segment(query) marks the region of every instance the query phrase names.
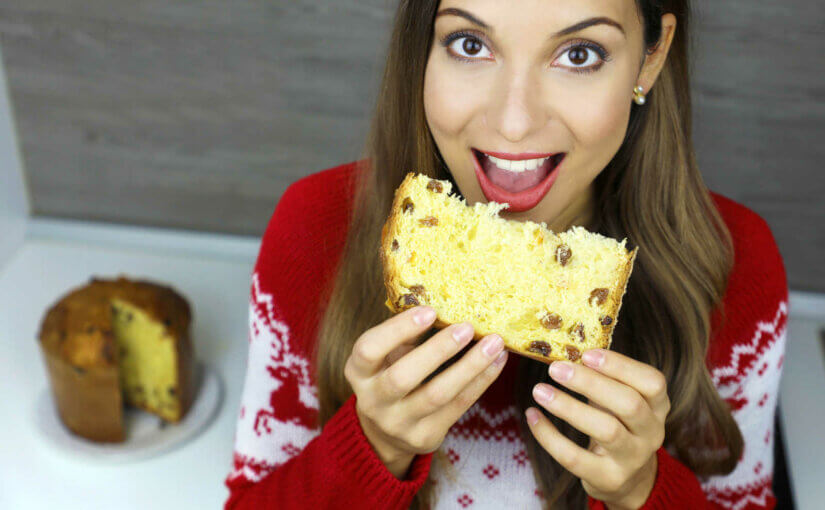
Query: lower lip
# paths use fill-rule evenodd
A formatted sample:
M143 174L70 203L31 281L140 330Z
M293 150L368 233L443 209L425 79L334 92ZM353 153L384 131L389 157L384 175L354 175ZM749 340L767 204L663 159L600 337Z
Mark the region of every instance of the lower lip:
M490 201L509 204L509 208L506 209L507 212L521 212L531 209L537 205L547 193L554 183L558 174L560 168L566 158L566 153L558 164L542 181L533 187L517 193L510 192L499 187L490 181L483 170L477 156L474 152L471 154L475 171L485 197Z

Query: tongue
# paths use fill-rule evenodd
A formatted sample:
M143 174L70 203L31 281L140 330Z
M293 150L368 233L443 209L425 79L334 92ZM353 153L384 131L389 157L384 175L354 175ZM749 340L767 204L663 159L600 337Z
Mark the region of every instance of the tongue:
M533 170L528 170L520 172L513 172L501 169L494 164L489 158L483 157L482 167L489 180L499 187L507 191L515 193L529 189L540 183L550 172L552 160L548 159L544 163Z

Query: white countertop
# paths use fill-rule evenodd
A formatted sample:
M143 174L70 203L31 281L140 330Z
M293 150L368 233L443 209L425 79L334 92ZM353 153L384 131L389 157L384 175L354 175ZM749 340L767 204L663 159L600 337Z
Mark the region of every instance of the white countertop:
M0 509L78 508L101 509L149 508L154 509L221 508L228 494L223 482L230 468L236 415L245 373L247 349L247 319L250 276L259 244L255 239L118 226L103 226L73 222L32 220L25 241L0 270L0 396ZM194 312L193 339L197 358L213 367L221 376L225 395L220 409L208 428L186 444L159 456L130 464L106 465L72 458L47 444L34 428L33 412L37 395L49 386L47 376L35 336L43 313L54 300L70 288L86 283L91 275L114 276L120 272L170 283L189 299Z
M25 240L4 266L0 260L0 396L0 508L29 509L138 509L221 508L228 494L223 482L230 467L235 423L245 373L247 349L247 305L250 275L259 246L258 239L178 231L55 220L29 219ZM32 426L36 396L47 387L47 377L35 336L43 312L63 292L88 280L91 275L114 276L120 272L170 283L188 297L194 310L193 338L198 359L215 367L224 384L224 399L218 414L205 431L181 447L160 456L130 464L102 465L72 458L50 447ZM825 497L821 474L825 469L825 438L820 431L825 420L825 353L815 332L825 325L825 296L792 292L788 338L780 398L792 488L799 509L816 508Z

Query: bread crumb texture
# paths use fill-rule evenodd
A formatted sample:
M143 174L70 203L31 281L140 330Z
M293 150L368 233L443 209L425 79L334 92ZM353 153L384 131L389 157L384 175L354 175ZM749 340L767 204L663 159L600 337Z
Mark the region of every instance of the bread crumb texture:
M181 408L177 388L177 358L174 339L168 335L166 327L161 323L154 320L139 308L125 301L116 299L112 303L114 337L117 341L120 357L120 383L123 390L126 402L133 406L146 409L169 421L177 421L181 415Z
M388 309L399 311L421 303L432 306L444 323L472 322L478 335L499 333L510 350L541 360L566 359L577 362L582 352L590 348L608 347L636 252L627 250L625 239L620 242L577 226L557 234L549 230L544 222L506 220L498 215L507 205L494 202L467 205L463 197L452 195L452 183L410 172L397 190L392 211L383 230L382 252Z

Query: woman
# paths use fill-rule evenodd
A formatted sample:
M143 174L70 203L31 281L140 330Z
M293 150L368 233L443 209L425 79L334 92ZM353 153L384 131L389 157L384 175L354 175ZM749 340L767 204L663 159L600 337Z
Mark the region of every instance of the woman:
M226 508L539 508L546 505L561 508L772 508L772 429L785 336L787 288L783 264L768 225L752 211L705 188L692 149L687 45L689 14L687 0L618 0L614 2L401 0L397 14L365 159L317 173L293 183L282 197L266 231L252 279L249 358ZM396 187L411 169L452 182L468 202L510 202L503 218L542 221L557 232L578 224L640 248L610 349L585 352L582 365L555 362L551 365L504 353L497 334L471 345L472 327L468 322L433 330L431 308L420 306L391 317L385 306L377 242Z

